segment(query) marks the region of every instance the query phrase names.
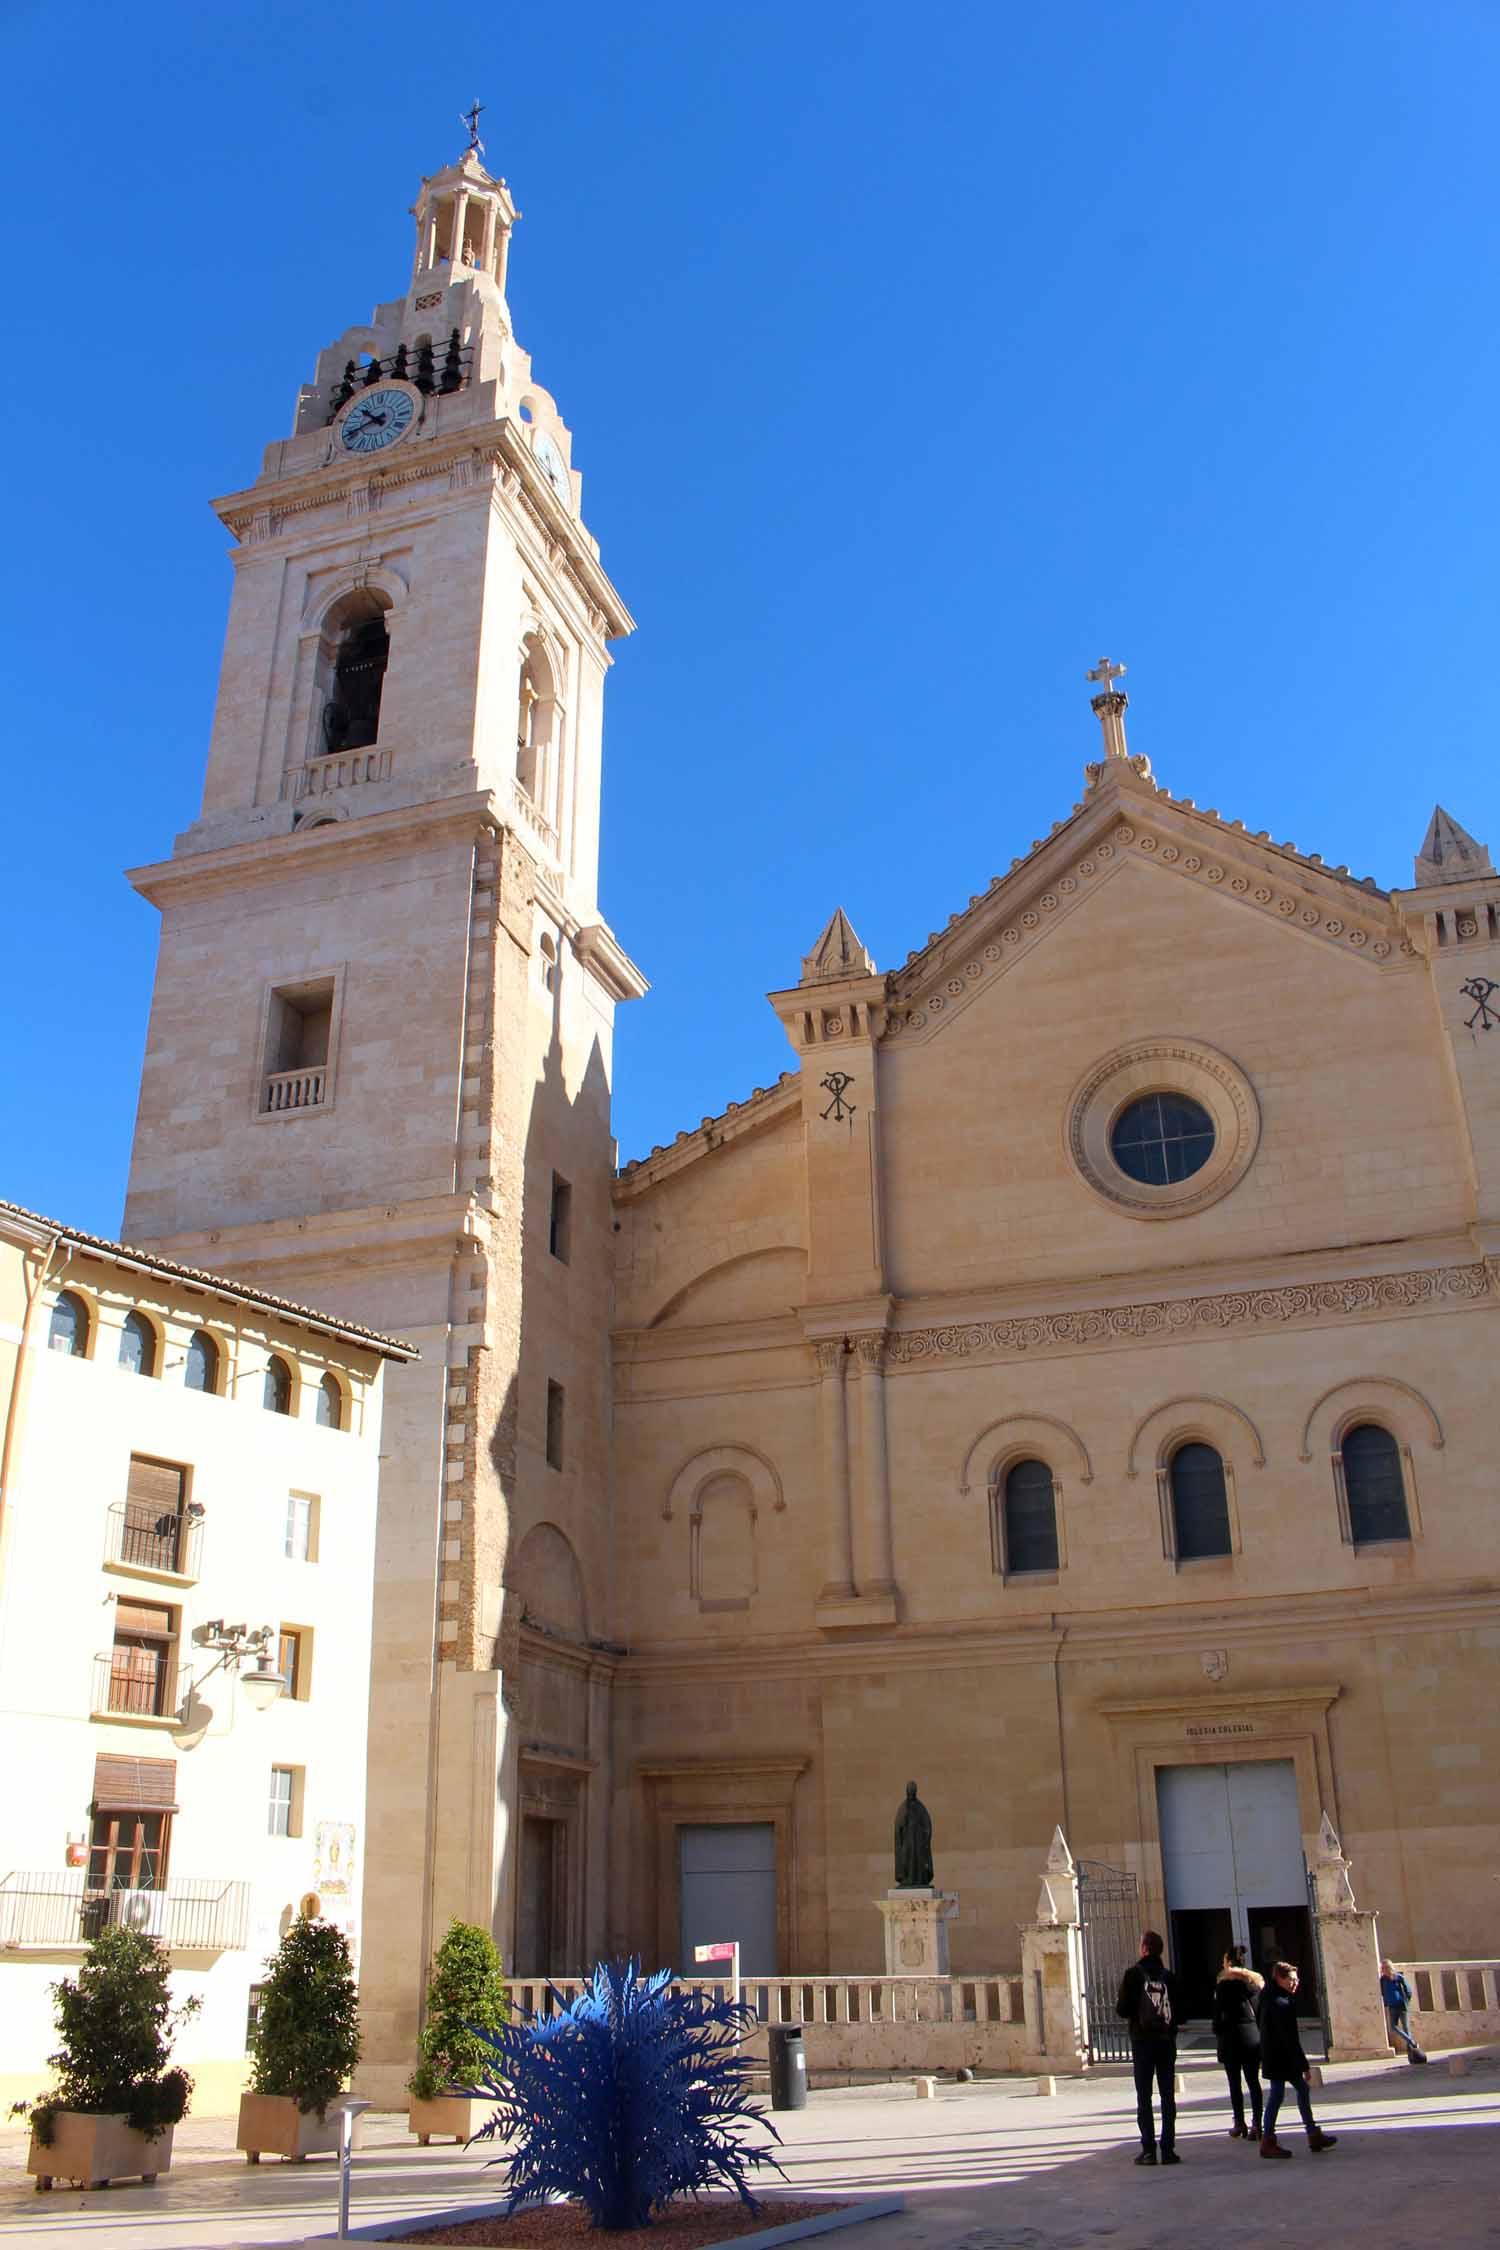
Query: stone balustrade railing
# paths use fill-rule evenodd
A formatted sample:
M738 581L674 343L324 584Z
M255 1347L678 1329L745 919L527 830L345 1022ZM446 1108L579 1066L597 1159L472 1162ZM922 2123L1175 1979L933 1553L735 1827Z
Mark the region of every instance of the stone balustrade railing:
M524 825L531 829L554 859L559 856L559 841L558 832L535 804L519 780L514 788L514 803Z
M768 2025L800 2022L809 2072L813 2077L871 2072L923 2072L971 2067L988 2071L1020 2069L1026 2040L1020 1976L1007 1974L982 1977L811 1976L744 1979L740 1994L758 2020L745 2045L753 2060L766 2060ZM510 1979L511 2005L522 2014L548 2013L583 1989L582 1979ZM673 1989L700 1988L728 1998L727 1981L678 1979Z
M1400 1963L1413 1992L1411 2019L1413 2033L1423 2047L1447 2047L1500 2040L1500 1960Z
M344 789L389 778L392 767L393 752L388 748L369 746L315 758L283 773L281 797L294 803L329 795Z

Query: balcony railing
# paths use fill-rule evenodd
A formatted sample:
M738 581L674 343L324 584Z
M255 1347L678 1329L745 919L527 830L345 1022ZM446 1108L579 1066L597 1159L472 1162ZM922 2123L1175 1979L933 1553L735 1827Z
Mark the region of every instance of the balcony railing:
M295 803L332 794L345 789L388 779L391 772L393 753L391 749L372 745L319 756L284 772L281 787L282 798Z
M311 1068L271 1073L266 1077L263 1109L266 1113L279 1114L288 1113L321 1105L324 1097L325 1067L320 1065Z
M142 1660L143 1652L137 1649L103 1651L94 1658L92 1710L97 1716L117 1716L125 1719L158 1718L170 1715L167 1699L171 1668L170 1651L164 1647L154 1662Z
M131 1568L154 1571L190 1578L199 1576L199 1554L201 1543L201 1512L156 1511L133 1501L113 1502L108 1509L105 1560Z
M247 1942L249 1922L249 1884L210 1877L171 1879L160 1892L107 1891L88 1888L87 1870L70 1871L13 1871L0 1878L0 1950L50 1949L86 1946L135 1899L148 1902L135 1919L175 1951L213 1952L242 1949Z
M559 857L559 839L557 831L536 805L518 779L515 788L514 801L524 823L537 835L553 858Z

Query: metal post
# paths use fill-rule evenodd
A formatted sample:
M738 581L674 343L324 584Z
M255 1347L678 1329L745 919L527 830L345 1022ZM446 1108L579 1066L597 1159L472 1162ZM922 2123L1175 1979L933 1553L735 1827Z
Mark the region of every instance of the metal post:
M337 2240L348 2240L352 2146L352 2137L355 2119L372 2105L370 2101L348 2096L339 2106L341 2119L340 2134L339 2222Z

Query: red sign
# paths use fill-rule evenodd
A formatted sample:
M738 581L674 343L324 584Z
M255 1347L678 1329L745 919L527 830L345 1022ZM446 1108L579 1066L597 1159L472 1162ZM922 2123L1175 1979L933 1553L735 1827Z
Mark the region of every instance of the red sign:
M733 1942L720 1942L695 1947L694 1954L695 1961L733 1960L737 1945Z

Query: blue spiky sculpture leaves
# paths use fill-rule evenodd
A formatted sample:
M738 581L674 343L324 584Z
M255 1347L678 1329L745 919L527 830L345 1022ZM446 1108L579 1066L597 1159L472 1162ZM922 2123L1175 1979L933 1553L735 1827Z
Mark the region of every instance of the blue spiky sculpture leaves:
M551 2016L517 2021L482 2037L494 2060L472 2093L495 2102L494 2114L474 2138L502 2137L517 2144L505 2158L510 2210L552 2196L572 2197L586 2207L596 2228L613 2231L646 2226L674 2197L730 2186L750 2210L759 2208L747 2182L752 2169L777 2163L770 2149L750 2137L761 2127L776 2140L775 2129L750 2108L742 2036L756 2022L753 2009L697 1989L672 1991L670 1970L643 1977L635 1960L599 1964L587 1989Z

